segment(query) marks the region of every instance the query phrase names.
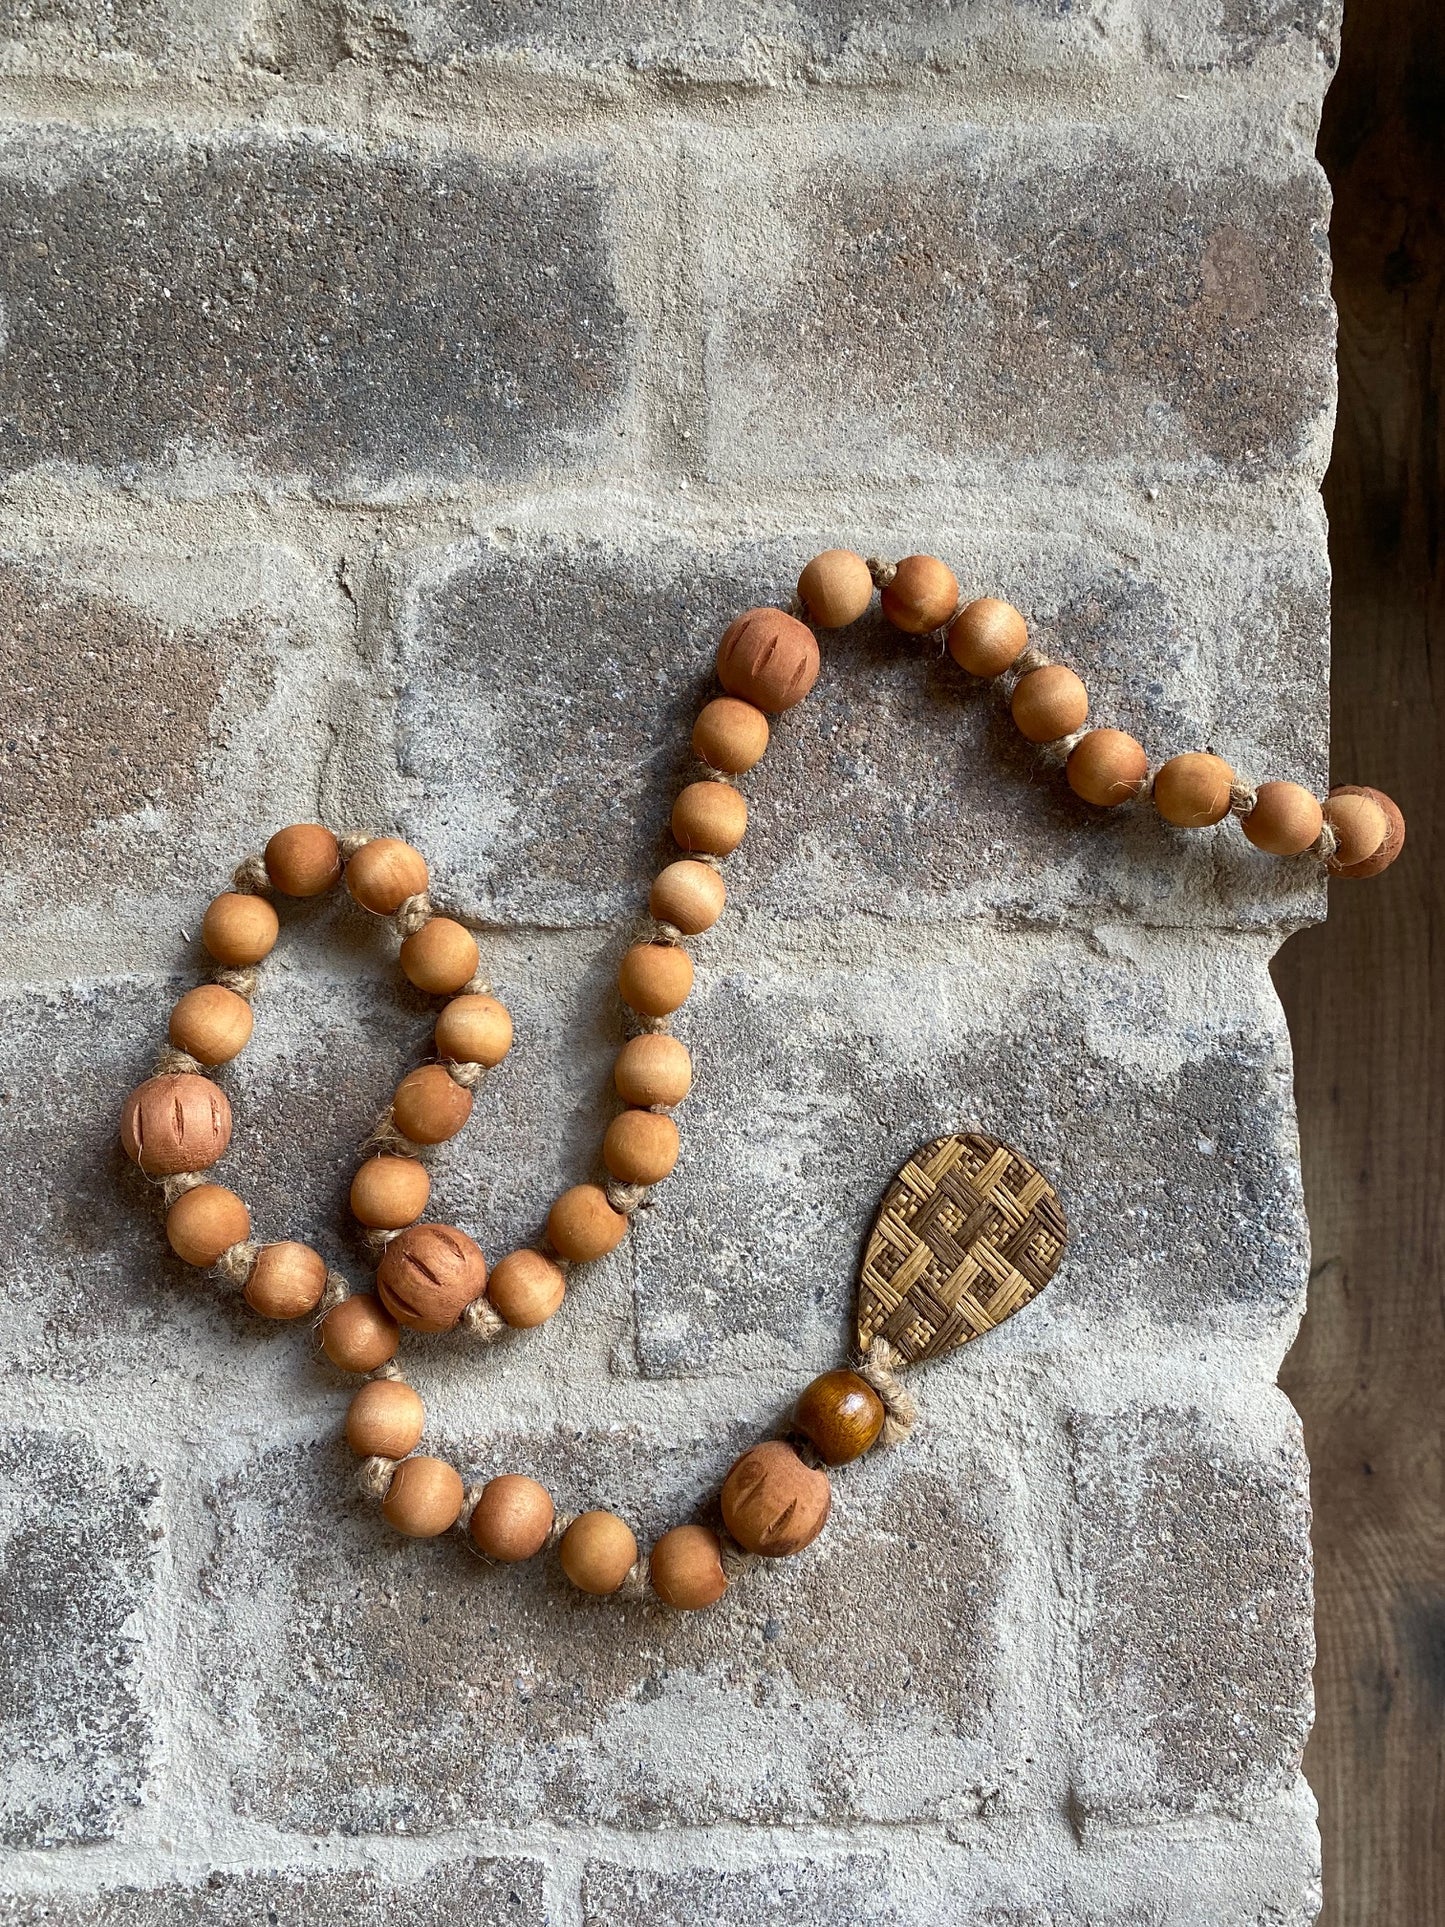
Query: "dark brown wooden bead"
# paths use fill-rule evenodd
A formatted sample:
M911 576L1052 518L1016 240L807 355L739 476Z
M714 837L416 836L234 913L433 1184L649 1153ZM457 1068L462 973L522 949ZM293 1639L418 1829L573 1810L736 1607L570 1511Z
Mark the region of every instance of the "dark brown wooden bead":
M788 1444L774 1440L755 1445L732 1466L723 1485L721 1499L724 1522L735 1540L747 1551L769 1557L789 1556L802 1550L822 1532L831 1508L831 1486L825 1473L808 1467Z
M816 638L806 625L775 607L758 607L739 616L725 631L717 656L717 674L725 690L770 714L784 712L805 698L817 679L821 662Z
M452 1330L466 1308L485 1290L487 1271L484 1255L472 1239L454 1227L432 1223L410 1225L387 1245L377 1272L377 1286L382 1302L399 1323L422 1333Z
M208 1169L218 1161L229 1145L232 1126L231 1110L224 1092L212 1081L192 1072L152 1077L130 1093L123 1107L120 1136L127 1155L151 1176L168 1176Z
M795 1422L829 1466L845 1465L860 1456L876 1442L887 1416L881 1398L861 1377L849 1370L839 1369L821 1375L808 1386L797 1405Z

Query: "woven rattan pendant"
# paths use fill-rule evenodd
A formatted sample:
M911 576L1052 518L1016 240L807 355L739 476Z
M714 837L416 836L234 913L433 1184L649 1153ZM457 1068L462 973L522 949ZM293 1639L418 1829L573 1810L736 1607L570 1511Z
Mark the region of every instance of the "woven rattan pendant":
M938 1357L993 1329L1033 1299L1055 1274L1067 1239L1067 1221L1055 1190L1036 1168L1016 1150L981 1132L942 1137L919 1148L889 1188L870 1237L860 1277L858 1301L858 1343L865 1353L874 1340L886 1340L907 1364Z

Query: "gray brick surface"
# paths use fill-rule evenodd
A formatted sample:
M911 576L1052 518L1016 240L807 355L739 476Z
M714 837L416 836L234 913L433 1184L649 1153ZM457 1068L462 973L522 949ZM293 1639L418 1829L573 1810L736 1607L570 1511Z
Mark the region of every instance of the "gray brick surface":
M815 1927L889 1927L900 1919L886 1891L886 1863L881 1856L854 1854L836 1862L777 1862L742 1873L703 1868L663 1872L627 1869L601 1861L588 1864L583 1883L583 1911L587 1927L722 1927L792 1927L803 1921Z

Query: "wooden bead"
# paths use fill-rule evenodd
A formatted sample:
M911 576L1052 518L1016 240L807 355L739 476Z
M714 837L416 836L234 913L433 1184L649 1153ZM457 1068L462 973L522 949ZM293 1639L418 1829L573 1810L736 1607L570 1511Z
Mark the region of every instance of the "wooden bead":
M738 846L746 831L748 816L747 804L742 795L731 785L708 779L685 786L675 801L671 816L671 828L674 839L683 850L726 856Z
M830 1467L851 1462L873 1446L881 1432L887 1415L882 1400L869 1384L853 1371L841 1369L822 1374L807 1387L796 1407L796 1424Z
M321 1320L319 1331L322 1348L330 1362L345 1371L362 1373L375 1370L394 1356L399 1345L399 1326L376 1297L368 1292L350 1296L331 1308Z
M350 894L362 908L380 915L393 915L409 897L425 893L429 882L428 867L420 852L406 842L394 838L382 837L370 840L352 855L345 867L345 880Z
M1337 845L1332 861L1342 870L1367 861L1378 851L1385 839L1388 827L1384 812L1371 797L1357 792L1343 793L1332 791L1324 804L1323 815L1335 833Z
M186 1191L169 1207L165 1222L166 1236L173 1250L185 1263L200 1267L212 1266L225 1250L248 1239L251 1225L249 1210L241 1198L227 1187L206 1183Z
M430 1193L430 1176L418 1159L392 1154L379 1154L365 1160L355 1174L350 1189L350 1209L360 1224L373 1229L399 1229L415 1222L425 1209Z
M670 923L685 935L699 934L716 924L725 906L726 890L722 877L707 865L688 859L681 859L666 866L654 880L649 899L651 914L661 922Z
M471 1515L469 1530L474 1545L486 1558L505 1563L519 1563L536 1555L545 1546L555 1520L553 1501L544 1487L528 1477L513 1474L496 1476L484 1486Z
M606 1510L592 1510L579 1515L566 1530L559 1545L559 1558L565 1575L579 1590L595 1596L610 1596L619 1589L637 1559L638 1550L636 1538L623 1519Z
M676 1038L665 1034L651 1033L632 1038L620 1051L614 1068L614 1081L618 1095L628 1105L646 1108L659 1105L674 1106L682 1102L690 1091L692 1080L691 1059L685 1046Z
M1182 754L1167 761L1156 774L1152 792L1156 810L1168 822L1179 827L1193 828L1206 827L1219 822L1229 813L1234 772L1228 763L1210 752Z
M970 602L958 614L948 630L948 649L953 658L965 671L979 678L993 679L1011 667L1028 646L1027 624L1021 613L1008 602L993 597L982 597Z
M861 555L847 549L831 549L820 553L807 563L798 580L797 591L818 627L832 629L847 626L863 615L871 604L874 584L867 562Z
M628 1230L628 1218L613 1209L599 1185L583 1184L568 1189L553 1204L547 1220L547 1237L562 1259L574 1262L589 1262L609 1253L622 1241Z
M723 1485L721 1499L724 1522L732 1536L747 1551L769 1557L789 1556L800 1551L818 1537L827 1521L831 1504L831 1489L826 1473L807 1467L795 1451L783 1441L766 1441L751 1448L734 1463Z
M1384 840L1373 854L1365 860L1346 866L1340 864L1338 854L1330 861L1329 868L1335 876L1353 879L1366 879L1380 874L1394 862L1404 846L1406 831L1405 819L1397 804L1385 793L1369 786L1339 785L1331 791L1331 799L1359 794L1372 800L1383 813L1387 826Z
M639 1109L630 1109L619 1114L607 1128L602 1147L603 1160L613 1177L625 1184L652 1185L668 1177L676 1166L680 1145L678 1127L669 1116Z
M484 1255L472 1239L454 1227L428 1222L409 1226L387 1245L377 1270L377 1291L388 1312L401 1324L415 1331L434 1333L453 1329L465 1309L486 1290L487 1270Z
M212 1066L231 1061L245 1046L253 1033L254 1015L248 1000L221 984L202 984L185 993L172 1009L168 1029L169 1041L175 1048L186 1052L204 1065Z
M717 656L717 675L725 690L770 714L784 712L805 698L817 679L821 663L817 641L809 627L779 609L759 606L737 617L724 633Z
M392 1109L393 1120L398 1131L413 1143L429 1145L447 1141L465 1127L473 1107L473 1093L455 1082L441 1064L421 1066L402 1080L394 1093Z
M410 1385L395 1379L377 1379L362 1386L353 1396L346 1419L345 1436L350 1450L359 1457L379 1456L403 1460L420 1442L426 1416L422 1399Z
M444 1461L420 1455L405 1458L394 1471L381 1508L383 1516L394 1529L411 1538L436 1537L453 1527L460 1515L464 1500L463 1480L455 1468Z
M767 716L753 704L727 696L714 699L705 705L695 723L691 740L695 754L712 767L730 774L740 774L755 766L767 749L770 732Z
M208 1169L218 1161L229 1145L232 1127L231 1108L223 1091L212 1081L195 1073L166 1074L148 1079L128 1095L122 1113L120 1134L124 1152L150 1176L167 1176Z
M618 988L623 1001L643 1015L658 1017L670 1014L680 1007L690 993L694 979L694 968L689 954L682 946L654 943L633 945L625 954L619 967Z
M649 1563L649 1576L652 1589L663 1603L679 1611L700 1610L719 1601L729 1585L722 1564L720 1543L716 1534L702 1525L688 1524L673 1528L661 1536L652 1548Z
M510 1328L533 1329L547 1322L560 1309L565 1293L565 1277L560 1267L535 1250L523 1248L508 1254L493 1269L487 1282L487 1298L493 1308Z
M451 995L463 989L476 973L479 960L478 946L472 934L460 923L445 917L434 917L401 943L400 959L403 972L415 987L430 995Z
M1317 842L1323 823L1323 811L1317 798L1301 785L1284 781L1272 781L1259 785L1254 808L1242 820L1243 833L1251 844L1267 853L1284 856L1303 854Z
M314 1249L296 1241L279 1241L260 1248L242 1292L248 1306L259 1315L278 1320L290 1320L311 1314L322 1300L327 1272L325 1261Z
M1026 673L1015 686L1010 705L1012 717L1021 734L1031 743L1042 744L1055 741L1083 727L1089 708L1087 692L1080 678L1065 665L1051 664Z
M1066 777L1071 789L1085 802L1104 808L1116 807L1136 796L1148 770L1148 757L1142 745L1125 732L1112 729L1096 729L1087 733L1070 753L1066 766Z
M478 1063L492 1069L505 1058L513 1042L513 1022L505 1006L493 996L481 993L469 993L452 999L441 1012L436 1027L435 1040L438 1056L457 1062Z
M209 955L223 966L237 968L258 964L271 952L279 936L279 922L276 911L266 899L256 895L228 892L217 897L207 908L201 926L202 942Z
M337 839L330 830L319 824L303 823L286 827L274 834L265 847L264 859L267 873L274 888L286 896L310 899L331 889L341 876L341 859Z
M958 607L958 582L952 571L938 558L926 555L916 555L902 559L892 580L881 592L882 612L892 624L906 633L919 635L927 633L950 621Z

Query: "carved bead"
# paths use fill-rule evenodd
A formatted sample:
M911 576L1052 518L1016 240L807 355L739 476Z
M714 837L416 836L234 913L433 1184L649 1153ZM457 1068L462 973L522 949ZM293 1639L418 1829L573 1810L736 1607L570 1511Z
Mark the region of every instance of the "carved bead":
M338 881L341 873L341 861L337 839L330 830L319 824L304 823L289 826L275 833L266 844L264 861L271 884L282 894L297 898L310 898L322 894Z
M671 1174L676 1164L680 1147L679 1132L670 1116L631 1108L619 1114L607 1128L602 1147L603 1160L613 1177L625 1184L652 1185L662 1181Z
M654 880L649 899L651 914L660 921L672 924L685 935L699 934L714 925L722 913L727 896L722 877L709 866L689 859L682 859L666 866Z
M691 1090L692 1066L688 1050L677 1038L661 1033L651 1033L632 1038L620 1051L614 1068L614 1080L617 1093L626 1104L644 1108L657 1105L674 1106L682 1102Z
M595 1596L608 1596L619 1589L638 1556L637 1542L630 1528L616 1514L603 1510L593 1510L579 1515L568 1528L560 1541L559 1558L564 1572L575 1588Z
M667 1606L684 1611L700 1610L717 1602L727 1590L728 1582L722 1565L720 1545L716 1534L704 1526L686 1523L663 1534L653 1546L649 1562L649 1577L653 1591Z
M354 1394L348 1411L345 1434L349 1449L359 1457L381 1456L392 1459L403 1459L416 1448L424 1430L425 1414L422 1398L410 1385L395 1379L377 1379L364 1385Z
M484 1486L470 1518L469 1531L474 1544L485 1557L505 1563L517 1563L533 1557L545 1546L556 1516L551 1496L541 1484L520 1474L496 1476Z
M1176 756L1162 765L1154 778L1153 799L1159 815L1177 827L1195 828L1211 826L1229 814L1234 773L1229 763L1211 753L1199 752Z
M923 635L950 621L958 606L958 582L952 571L937 557L916 554L900 561L892 580L882 591L881 602L884 615L896 627L910 634Z
M151 1176L167 1176L208 1169L220 1159L230 1143L232 1124L230 1105L223 1091L210 1080L193 1072L152 1077L130 1093L123 1108L120 1135L126 1154Z
M1257 787L1255 807L1242 820L1243 833L1252 845L1268 853L1285 856L1303 854L1317 842L1323 823L1323 811L1317 798L1300 784L1273 780Z
M712 767L730 774L740 774L755 766L767 749L770 731L766 715L754 705L733 697L711 699L698 715L692 734L692 747L697 756Z
M399 1343L399 1326L376 1297L368 1292L350 1296L331 1308L321 1320L319 1331L322 1348L330 1362L345 1371L361 1373L373 1371L394 1357Z
M497 998L483 993L469 993L453 998L440 1013L435 1032L437 1056L459 1062L477 1063L492 1069L505 1058L513 1042L513 1023L509 1012Z
M770 714L784 712L806 697L817 679L821 662L817 641L809 627L779 609L759 606L740 615L725 631L717 656L717 674L725 690Z
M280 1241L263 1246L259 1251L243 1289L244 1300L257 1315L279 1320L290 1320L311 1314L320 1302L326 1282L326 1265L320 1254L304 1244L293 1241Z
M212 1266L224 1251L250 1237L250 1214L243 1200L228 1188L214 1184L201 1184L181 1194L169 1208L165 1222L166 1236L175 1254L188 1264L200 1267Z
M279 934L279 922L274 907L264 897L239 893L224 893L212 901L204 915L201 928L202 943L212 958L225 967L246 967L260 963L273 949Z
M430 1176L418 1159L390 1154L379 1154L364 1161L355 1174L350 1189L350 1208L360 1224L373 1229L399 1229L415 1222L425 1209L430 1193Z
M1340 864L1338 852L1328 865L1333 875L1353 879L1366 879L1380 874L1394 862L1404 846L1406 831L1405 819L1397 804L1386 793L1368 786L1340 785L1330 792L1332 798L1361 794L1373 801L1383 813L1387 827L1384 839L1375 852L1363 861L1348 865Z
M562 1259L574 1262L588 1262L610 1253L627 1234L628 1221L625 1215L614 1210L601 1187L585 1183L568 1189L553 1204L547 1222L547 1237Z
M255 1019L248 1000L221 984L202 984L183 994L172 1009L168 1029L169 1043L209 1067L233 1060L251 1039Z
M418 850L400 839L383 837L370 840L354 853L346 864L345 879L350 894L362 908L380 915L393 915L409 897L425 893L429 882L428 865Z
M441 1460L420 1455L404 1459L395 1469L381 1508L384 1519L396 1530L412 1538L436 1537L449 1530L460 1516L464 1499L463 1481L455 1468Z
M678 795L671 814L671 828L674 839L682 849L720 856L729 855L742 840L746 830L748 814L746 801L738 791L728 784L709 779L688 785Z
M745 1550L773 1558L800 1552L818 1536L826 1523L831 1505L831 1488L825 1473L807 1467L792 1448L782 1441L768 1441L752 1447L731 1467L722 1489L722 1512L728 1531Z
M432 1223L411 1224L387 1245L377 1271L377 1288L384 1306L400 1324L424 1333L452 1330L466 1307L485 1290L487 1275L485 1257L471 1238L454 1227Z
M1086 734L1070 753L1066 766L1066 777L1070 787L1081 799L1098 807L1111 808L1128 801L1137 794L1148 769L1148 757L1141 744L1125 732L1112 729L1095 729Z
M451 995L463 989L476 973L479 960L478 946L470 931L453 919L438 916L431 919L401 944L400 961L404 974L416 988L430 995Z
M820 1375L806 1389L796 1407L795 1422L828 1465L836 1466L851 1462L872 1447L881 1432L887 1415L882 1400L868 1383L852 1371L840 1369Z
M1028 646L1027 624L1021 613L1007 602L993 597L983 597L970 602L955 618L948 631L948 649L954 660L969 674L991 680L1011 667Z
M657 1017L668 1015L680 1008L690 992L694 981L694 968L689 953L679 945L644 943L633 946L625 953L619 969L618 988L623 1001L643 1015Z
M831 629L847 626L863 615L871 604L874 585L866 559L855 552L844 549L829 549L812 558L801 572L797 585L798 595L819 627Z
M1010 704L1012 718L1025 739L1036 744L1053 742L1082 728L1088 713L1088 695L1082 680L1065 665L1052 664L1027 672L1015 686Z
M547 1322L560 1309L565 1293L565 1276L560 1267L535 1250L523 1248L508 1254L492 1269L487 1285L487 1300L508 1326L518 1329L533 1329Z
M1342 870L1367 861L1378 851L1385 839L1388 826L1384 812L1373 799L1363 794L1332 792L1325 802L1323 813L1336 835L1337 845L1333 860Z
M440 1063L420 1067L402 1080L394 1093L392 1109L393 1122L402 1135L414 1143L428 1145L447 1141L465 1127L473 1107L473 1093L456 1083Z

